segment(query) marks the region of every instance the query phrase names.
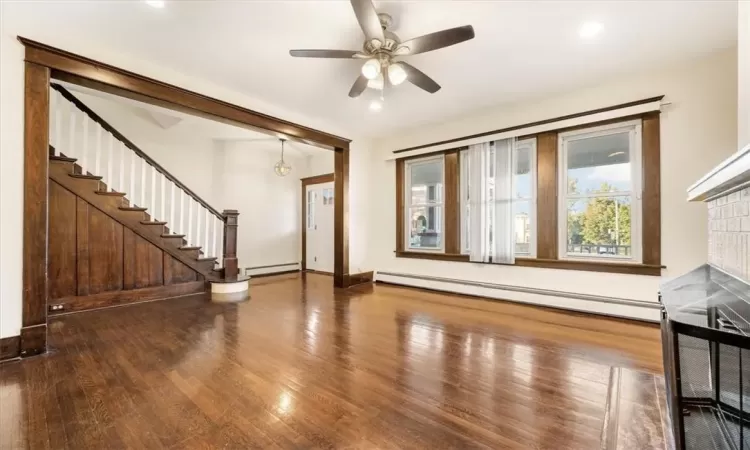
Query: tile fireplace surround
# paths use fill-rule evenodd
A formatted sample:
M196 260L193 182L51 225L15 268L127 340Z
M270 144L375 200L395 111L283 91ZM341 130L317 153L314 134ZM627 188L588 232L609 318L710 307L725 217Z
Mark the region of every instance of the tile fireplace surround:
M708 203L708 227L709 231L708 242L708 263L713 266L750 284L750 144L748 144L688 189L688 201L702 201Z

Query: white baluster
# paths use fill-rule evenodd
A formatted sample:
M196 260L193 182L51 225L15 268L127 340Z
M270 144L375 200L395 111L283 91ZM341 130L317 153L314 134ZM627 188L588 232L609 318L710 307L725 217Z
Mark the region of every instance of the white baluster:
M56 91L50 87L50 109L49 132L49 144L55 148L59 139L56 126L55 120L58 100L56 94L55 96ZM54 152L53 155L57 155Z
M200 246L201 242L201 228L200 219L201 215L200 204L196 202L197 206L196 223L196 227L195 240L196 246Z
M175 219L175 183L170 182L171 186L170 197L170 219L169 221L171 229L175 230L176 226ZM176 234L176 231L173 231L173 234Z
M68 157L75 158L77 153L78 153L75 148L75 128L76 112L77 110L72 103L68 103L68 107L69 131L69 136L67 149L66 154Z
M124 177L125 171L125 145L121 142L119 143L120 151L119 174L118 192L125 192L126 186Z
M156 200L155 196L156 190L156 169L151 165L151 200L150 198L151 217L153 221L156 221Z
M184 218L185 214L184 207L184 196L185 198L184 192L181 188L180 191L180 209L179 207L180 215L179 232L184 234L185 230L184 225ZM189 242L189 238L188 236L188 240Z
M130 166L130 172L129 176L130 180L130 187L128 193L129 198L133 199L133 203L135 203L135 166L136 166L135 162L137 155L131 151L129 160Z
M53 91L55 92L54 98L56 99L55 108L55 141L54 145L56 149L55 153L58 155L62 152L62 145L63 140L62 133L62 99L60 95L57 91Z
M145 203L146 181L146 163L145 159L141 158L141 172L140 195L140 206L144 207Z
M96 124L96 137L94 145L95 146L95 150L94 175L100 175L101 150L102 140L102 127Z
M165 185L166 179L164 175L160 173L160 185L161 201L160 216L163 220L167 218L165 204Z
M83 131L81 147L82 151L82 156L78 163L81 167L84 175L88 173L88 167L87 160L88 152L89 130L89 119L86 114L82 114L82 129Z
M224 224L223 220L219 220L219 225L220 227L218 235L219 246L217 254L218 261L220 266L223 267L223 246L224 242L223 238L224 234Z
M206 209L205 212L205 253L208 254L210 249L209 248L209 235L210 235L209 231L210 223L209 219L210 217L210 213L208 209Z
M217 250L216 252L217 245L218 229L219 221L218 217L214 216L213 217L213 230L212 249L211 254L213 255L217 255Z
M188 200L188 211L187 218L188 222L187 235L188 239L187 239L189 244L192 245L194 241L192 238L193 237L192 232L192 214L193 202L191 197L188 197L187 202Z
M113 170L113 166L115 143L114 145L115 140L114 136L108 133L109 138L109 142L107 160L107 176L106 183L108 186L110 191L114 190Z

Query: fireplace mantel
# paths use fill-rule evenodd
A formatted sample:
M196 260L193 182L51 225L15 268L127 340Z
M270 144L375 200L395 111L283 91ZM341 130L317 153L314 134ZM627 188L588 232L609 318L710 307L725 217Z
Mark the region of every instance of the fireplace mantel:
M726 195L728 194L750 186L750 143L720 164L694 184L688 188L688 201L709 201L717 197Z

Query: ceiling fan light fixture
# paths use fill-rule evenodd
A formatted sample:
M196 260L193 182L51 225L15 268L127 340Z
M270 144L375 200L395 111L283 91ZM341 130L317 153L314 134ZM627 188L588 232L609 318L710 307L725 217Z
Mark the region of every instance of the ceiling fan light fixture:
M389 80L392 85L399 85L404 82L407 78L408 75L400 63L393 63L388 66L388 76Z
M371 59L366 61L362 67L361 71L362 75L366 77L368 80L372 80L376 78L380 75L381 71L381 65L379 60L375 59Z
M372 89L379 90L383 90L384 86L384 78L382 73L375 78L368 81L368 87Z
M381 100L374 100L369 104L369 109L374 112L378 112L378 111L382 110L383 104Z

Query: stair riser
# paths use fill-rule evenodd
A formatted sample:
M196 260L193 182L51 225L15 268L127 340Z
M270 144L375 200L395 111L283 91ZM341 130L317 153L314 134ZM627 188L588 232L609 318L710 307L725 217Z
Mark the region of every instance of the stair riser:
M182 250L185 254L189 255L193 258L196 259L202 256L202 254L200 250Z

